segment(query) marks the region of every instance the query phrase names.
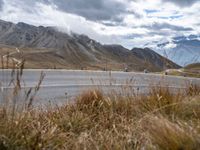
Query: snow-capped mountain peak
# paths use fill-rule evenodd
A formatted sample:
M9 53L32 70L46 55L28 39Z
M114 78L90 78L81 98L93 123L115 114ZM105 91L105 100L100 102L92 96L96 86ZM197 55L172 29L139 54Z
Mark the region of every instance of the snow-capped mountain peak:
M199 63L200 61L200 36L198 35L191 35L187 36L183 36L173 37L172 39L164 41L155 42L144 46L148 46L150 47L160 54L168 58L174 62L182 66L185 66L189 64L195 63Z

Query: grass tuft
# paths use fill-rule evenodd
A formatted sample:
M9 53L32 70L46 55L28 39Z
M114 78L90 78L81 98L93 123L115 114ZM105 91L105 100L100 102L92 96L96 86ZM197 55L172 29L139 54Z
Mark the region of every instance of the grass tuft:
M162 116L155 116L149 115L151 116L146 116L146 118L144 122L143 120L142 126L144 131L150 139L155 148L164 150L168 149L179 150L181 149L186 150L196 150L200 147L200 143L199 134L196 130L187 123L186 122L182 122L178 120L175 122L170 121L164 117Z

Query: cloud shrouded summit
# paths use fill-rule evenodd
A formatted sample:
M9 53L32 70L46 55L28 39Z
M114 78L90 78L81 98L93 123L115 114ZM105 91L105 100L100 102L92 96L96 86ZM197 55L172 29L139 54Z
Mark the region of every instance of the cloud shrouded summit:
M199 18L200 2L197 0L158 0L154 1L150 0L77 0L37 0L33 1L21 0L0 0L0 19L16 23L19 22L23 22L35 25L54 26L58 27L61 30L67 32L71 31L87 35L96 40L106 44L118 43L130 48L134 46L143 46L148 42L164 40L177 36L195 34L199 34L200 30L200 22Z

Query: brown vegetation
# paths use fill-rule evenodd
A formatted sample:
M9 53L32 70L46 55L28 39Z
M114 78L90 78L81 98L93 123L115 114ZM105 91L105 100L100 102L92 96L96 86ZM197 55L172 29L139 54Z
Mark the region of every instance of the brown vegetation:
M200 101L200 97L197 95L196 88L194 92L190 87L189 94L185 93L171 94L169 90L160 88L158 89L153 89L149 96L125 97L109 97L105 96L99 91L92 91L86 92L78 97L77 96L76 103L57 108L53 107L49 107L45 110L25 108L21 111L15 111L14 113L10 113L10 109L1 106L0 117L0 149L161 149L165 150L172 149L176 150L185 149L198 149L200 146Z

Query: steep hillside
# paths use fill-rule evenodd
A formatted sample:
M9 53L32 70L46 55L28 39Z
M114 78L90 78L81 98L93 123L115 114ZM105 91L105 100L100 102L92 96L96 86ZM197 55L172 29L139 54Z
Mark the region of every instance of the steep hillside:
M142 48L133 48L131 51L134 55L141 59L143 59L146 63L146 65L153 64L154 64L156 68L160 68L162 71L162 69L171 68L180 68L180 66L176 65L171 61L160 55L154 51L148 48L140 49ZM161 68L162 67L164 68Z
M155 64L156 60L150 61L146 66L146 60L133 53L127 49L119 45L103 45L95 41L84 35L80 35L73 33L69 34L61 32L53 27L46 27L40 26L38 27L22 23L15 24L8 22L0 20L0 33L1 55L5 55L5 47L10 54L9 55L13 60L18 62L25 58L26 62L25 68L50 68L83 69L103 69L122 70L127 67L131 70L136 70L141 71L146 68L152 71L159 71L165 68L165 63L159 63ZM177 68L177 64L172 64L169 68Z

